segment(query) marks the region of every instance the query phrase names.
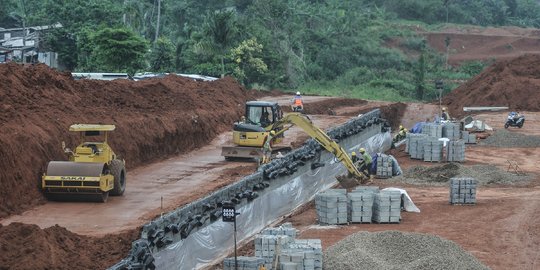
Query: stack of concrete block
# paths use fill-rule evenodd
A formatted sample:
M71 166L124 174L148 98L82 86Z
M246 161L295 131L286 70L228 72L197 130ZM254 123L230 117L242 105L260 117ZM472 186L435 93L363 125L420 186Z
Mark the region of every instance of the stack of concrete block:
M295 241L289 244L287 249L283 250L283 251L279 257L280 266L283 263L288 263L287 267L291 267L291 269L300 270L322 270L322 262L323 256L321 240L319 239L296 239ZM296 264L296 268L292 268L292 263Z
M462 141L463 139L466 144L475 144L476 142L476 134L470 133L468 132L470 131L462 131Z
M427 123L422 126L422 131L421 133L431 137L438 138L442 138L443 136L443 126L439 124L435 123Z
M332 189L327 191L317 194L315 198L315 202L318 221L319 219L319 224L324 225L347 224L347 198L345 189Z
M447 152L446 150L447 155L446 157L448 162L461 162L465 161L465 142L462 140L457 140L453 141L449 141L447 144Z
M254 241L255 247L255 256L263 259L263 262L267 270L271 270L273 266L274 258L275 260L276 253L287 248L288 244L294 241L294 239L288 236L284 235L257 235Z
M424 150L423 147L423 142L427 136L428 135L422 134L410 134L410 135L407 141L407 147L409 152L408 152L413 159L423 159Z
M399 223L401 218L401 193L398 191L380 191L379 193L375 193L374 199L373 210L373 221L379 223Z
M363 189L365 190L355 190L347 194L348 200L348 208L349 212L348 216L351 223L371 223L373 215L373 205L375 194L374 190Z
M457 140L461 138L461 133L460 124L458 123L448 122L443 124L442 132L442 136L451 140Z
M359 192L368 191L374 193L378 193L380 189L379 186L358 186L354 188L355 189L351 191L354 192Z
M297 229L293 228L291 223L289 222L285 223L278 227L266 228L265 229L261 231L261 235L283 235L288 236L294 239L297 235Z
M443 145L444 143L435 138L431 137L430 138L426 138L423 143L424 153L423 157L424 161L437 162L438 162L442 161L443 157Z
M223 265L223 269L226 270L259 270L261 265L262 266L265 264L264 259L255 257L250 257L241 256L237 257L237 262L238 266L236 269L235 264L235 258L233 257L229 257L224 259Z
M379 178L388 178L392 177L393 173L393 164L392 159L387 155L378 153L377 159L376 176Z
M476 204L476 195L477 183L476 179L472 178L450 178L450 204Z

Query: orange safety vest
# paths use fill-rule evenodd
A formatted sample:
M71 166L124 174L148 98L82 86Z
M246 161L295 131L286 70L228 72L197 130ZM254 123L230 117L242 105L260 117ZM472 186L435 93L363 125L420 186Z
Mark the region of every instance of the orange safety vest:
M303 105L302 103L302 99L299 97L295 97L294 101L294 105L298 106L302 106Z

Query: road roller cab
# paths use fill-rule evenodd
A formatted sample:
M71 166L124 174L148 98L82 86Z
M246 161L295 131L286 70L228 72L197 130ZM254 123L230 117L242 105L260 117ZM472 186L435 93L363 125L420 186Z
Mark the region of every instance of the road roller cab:
M126 177L125 162L119 159L107 142L109 132L115 129L115 125L76 124L71 126L69 130L80 133L81 142L73 151L68 148L62 143L63 150L69 155L69 161L50 161L47 167L47 171L42 177L42 188L47 198L54 200L70 200L94 201L105 202L109 195L120 196L124 193L126 182Z

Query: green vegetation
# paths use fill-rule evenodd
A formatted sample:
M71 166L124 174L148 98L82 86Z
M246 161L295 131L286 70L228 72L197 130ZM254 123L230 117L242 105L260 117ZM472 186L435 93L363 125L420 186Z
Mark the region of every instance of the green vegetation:
M58 52L61 60L67 68L78 71L136 72L141 71L196 73L219 77L225 75L233 76L248 87L294 89L309 93L387 100L429 100L437 96L433 82L437 79L444 79L446 93L458 83L478 74L486 64L479 62L466 63L458 68L447 66L445 56L428 47L424 38L415 33L415 29L436 29L445 23L485 25L510 25L540 27L540 4L533 0L499 0L481 1L459 0L368 0L351 1L331 0L227 0L223 1L193 0L174 1L167 0L0 0L0 28L61 23L65 27L49 32L44 41L51 49Z

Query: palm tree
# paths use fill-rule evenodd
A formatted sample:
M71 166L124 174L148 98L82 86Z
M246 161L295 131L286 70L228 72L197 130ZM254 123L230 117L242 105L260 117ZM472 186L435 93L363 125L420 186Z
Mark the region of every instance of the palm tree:
M225 73L225 67L224 60L228 51L232 46L238 30L234 11L219 11L206 15L204 27L203 29L204 37L196 46L196 48L199 53L212 54L218 54L221 61L221 77L223 77Z

